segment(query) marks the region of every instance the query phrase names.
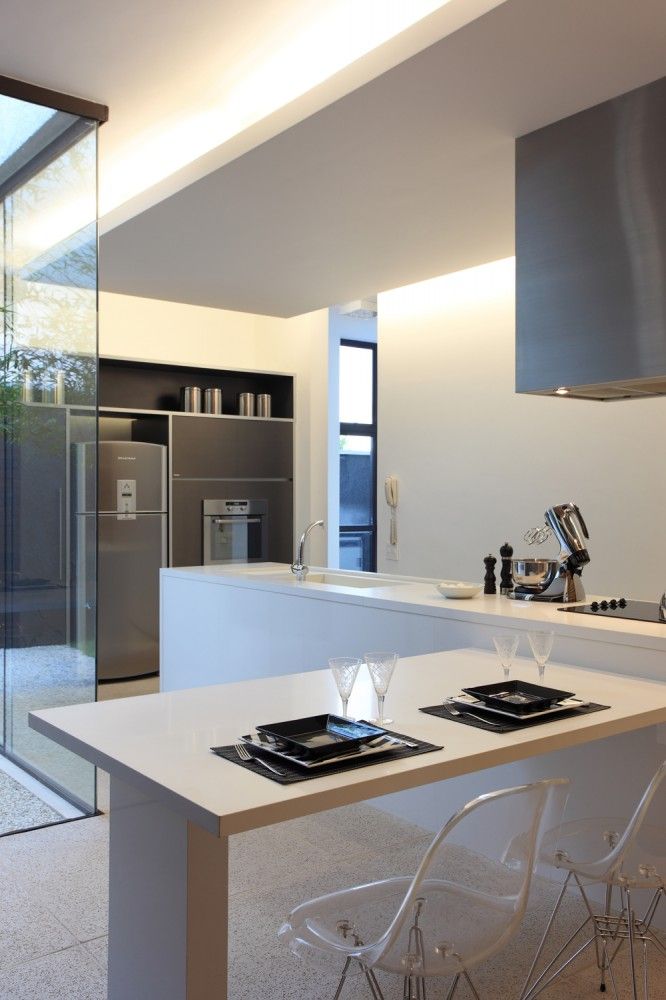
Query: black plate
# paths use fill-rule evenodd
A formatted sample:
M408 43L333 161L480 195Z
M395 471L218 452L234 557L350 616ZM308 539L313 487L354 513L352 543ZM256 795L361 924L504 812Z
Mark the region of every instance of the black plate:
M320 758L336 755L347 750L356 749L369 739L383 734L386 730L365 722L358 722L331 714L323 714L316 716L276 723L256 726L257 732L263 732L308 753L311 758Z
M505 709L509 708L512 713L524 716L554 706L557 702L573 696L574 692L559 690L519 680L511 680L480 686L463 688L464 692L484 701L490 706L500 709Z

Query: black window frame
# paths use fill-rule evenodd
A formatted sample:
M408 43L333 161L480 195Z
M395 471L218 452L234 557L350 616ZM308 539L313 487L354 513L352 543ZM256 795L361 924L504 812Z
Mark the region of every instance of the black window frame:
M371 534L371 566L363 571L377 572L377 566L377 344L373 342L341 338L339 347L349 347L366 349L372 352L372 424L346 422L340 421L339 428L339 437L346 435L369 437L372 441L371 455L372 459L372 524L342 524L340 512L339 517L339 543L342 535L358 532L365 532ZM340 463L340 455L338 451L338 463Z

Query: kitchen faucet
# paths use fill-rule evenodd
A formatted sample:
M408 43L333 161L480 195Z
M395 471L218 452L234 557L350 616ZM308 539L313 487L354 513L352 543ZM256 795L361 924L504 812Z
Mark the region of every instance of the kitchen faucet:
M312 529L318 526L324 527L324 520L318 520L309 524L301 536L298 546L295 562L291 565L291 570L295 575L298 581L302 582L305 581L307 574L309 570L308 566L303 564L305 542Z

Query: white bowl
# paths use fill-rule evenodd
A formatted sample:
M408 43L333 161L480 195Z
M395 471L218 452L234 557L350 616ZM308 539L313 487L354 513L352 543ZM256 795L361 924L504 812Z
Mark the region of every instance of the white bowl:
M437 589L444 597L452 599L469 599L477 595L482 590L482 585L460 581L444 580L437 584Z

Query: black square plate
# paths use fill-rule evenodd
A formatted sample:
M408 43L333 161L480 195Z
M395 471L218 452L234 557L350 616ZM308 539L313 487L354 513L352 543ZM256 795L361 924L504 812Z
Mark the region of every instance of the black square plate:
M276 723L257 726L256 731L265 733L307 753L310 757L320 759L356 749L365 742L385 733L384 729L365 722L359 722L331 714L323 714L316 716Z
M524 716L555 706L559 701L573 696L574 692L565 691L546 687L519 680L511 680L480 686L463 688L463 691L483 701L493 708L499 709L510 710L512 714Z

